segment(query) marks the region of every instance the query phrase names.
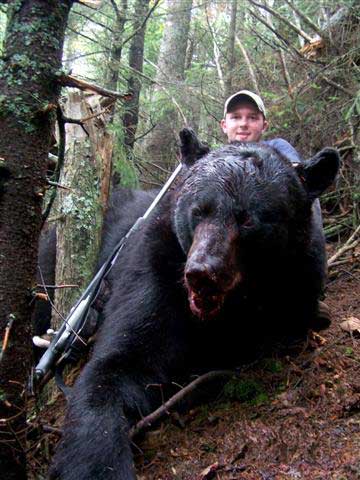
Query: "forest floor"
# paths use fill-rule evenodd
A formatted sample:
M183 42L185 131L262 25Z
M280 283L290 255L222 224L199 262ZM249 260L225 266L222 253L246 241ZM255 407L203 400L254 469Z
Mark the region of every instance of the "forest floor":
M354 270L329 281L326 301L332 311L332 324L330 328L311 338L298 354L263 359L239 377L238 388L225 389L224 396L214 403L199 406L182 417L183 428L170 422L162 424L159 429L148 433L146 439L140 445L142 452L137 455L138 480L209 480L286 480L300 479L313 480L351 480L360 478L360 340L354 331L352 335L341 329L340 323L352 316L360 318L360 280L359 271Z
M339 325L351 317L360 318L360 269L354 265L329 280L326 303L330 306L332 314L332 326L318 335L310 335L308 341L291 354L279 354L269 358L264 358L244 369L237 378L223 390L223 394L213 403L199 405L175 420L167 419L156 429L146 433L135 449L138 480L296 480L351 480L360 478L360 332L347 333ZM65 400L60 397L43 412L41 422L60 427ZM31 469L36 480L43 478L44 464L50 456L41 454ZM47 434L47 451L51 452L58 435ZM42 456L42 468L38 467Z

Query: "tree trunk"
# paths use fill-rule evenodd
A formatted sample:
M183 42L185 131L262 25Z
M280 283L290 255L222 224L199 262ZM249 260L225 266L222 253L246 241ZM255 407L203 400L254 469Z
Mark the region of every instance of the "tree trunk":
M124 29L126 21L127 6L127 0L122 0L122 6L120 11L115 0L111 1L114 11L114 22L112 26L113 32L112 41L109 58L109 67L107 71L107 76L106 87L110 90L117 91L118 81L119 78L120 62L122 54L122 46Z
M137 32L132 39L129 51L129 60L130 74L128 78L128 91L133 92L133 97L127 105L123 118L123 123L125 131L125 145L128 149L132 149L134 145L136 132L138 123L139 106L139 102L141 87L141 82L136 72L142 73L143 69L144 51L144 44L146 25L141 26L147 14L149 4L149 0L137 0L134 8L135 14L135 20L132 28Z
M53 325L55 329L63 322L57 312L66 317L70 309L92 278L99 248L102 224L103 210L107 204L110 183L113 136L106 131L107 118L103 115L99 115L84 122L86 133L80 125L70 123L66 123L66 149L65 162L60 178L60 184L71 189L59 189L57 201L56 215L59 219L57 240L56 285L73 284L79 285L79 289L58 289L55 293L55 311L53 315ZM78 119L89 117L102 110L98 95L87 95L80 92L76 92L69 95L65 108L65 117Z
M150 160L162 168L167 169L172 168L176 157L178 129L186 122L180 106L182 102L177 100L186 97L182 94L185 75L185 62L191 15L192 0L167 0L167 18L160 50L157 68L155 93L157 105L157 111L156 126L146 138L146 154ZM155 178L158 174L159 170L154 171Z
M25 0L9 4L8 19L0 76L0 248L0 332L2 343L0 366L0 444L0 470L2 478L9 480L26 479L26 398L25 389L31 366L30 321L30 293L35 284L37 257L37 247L41 224L42 200L46 183L47 159L55 117L55 110L60 90L55 75L60 69L64 35L72 0Z
M230 25L228 41L227 52L227 70L225 78L225 99L233 93L233 80L235 67L236 63L235 50L235 44L237 17L237 0L232 0L231 5L231 10Z

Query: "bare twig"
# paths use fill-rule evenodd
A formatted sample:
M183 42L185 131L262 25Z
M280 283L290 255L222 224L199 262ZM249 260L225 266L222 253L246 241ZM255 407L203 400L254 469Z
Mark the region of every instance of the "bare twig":
M299 57L302 59L304 59L303 55L293 46L290 43L287 39L278 32L263 18L255 13L253 10L249 9L249 13L255 18L269 29L274 35L276 37L293 52Z
M309 18L298 8L294 5L292 1L286 0L285 1L285 2L296 14L299 18L303 20L303 22L322 38L326 37L327 40L331 40L330 39L327 33L322 30Z
M113 33L115 32L110 28L110 27L99 21L95 20L81 12L74 10L73 13L84 18L89 21Z
M359 242L360 242L360 238L354 240L360 231L360 224L353 233L342 247L329 259L328 263L328 267L331 267L337 259L341 256L346 252L356 247Z
M157 124L153 124L151 127L142 134L136 137L135 136L134 143L136 142L147 135L155 128Z
M184 113L179 104L172 94L170 92L163 84L156 81L153 83L156 83L164 92L169 98L172 102L178 111L185 125L189 124ZM158 70L158 66L154 64L154 63L147 59L145 59L146 62L154 67Z
M223 370L219 371L212 371L205 374L197 378L185 387L183 388L157 409L137 423L136 426L131 429L128 436L132 439L139 433L143 430L149 427L156 421L157 421L165 415L169 413L169 409L175 406L181 400L186 396L197 388L201 384L213 379L218 378L230 377L236 374L235 372L230 370Z
M73 190L69 187L62 185L57 182L52 181L48 179L47 180L47 184L51 186L55 186L55 187L70 191L72 191Z
M98 45L107 51L109 49L104 45L102 44L95 38L90 37L87 35L77 31L69 26L67 26L67 29L73 33L82 37L89 41Z
M150 9L144 19L142 23L137 29L133 31L131 35L130 35L122 42L121 47L122 47L127 43L140 31L145 27L146 23L150 17L153 12L156 8L160 2L160 0L155 0L154 4Z
M215 61L219 82L223 95L225 95L225 85L223 71L220 62L220 58L223 56L221 51L220 50L217 38L217 36L214 31L212 26L212 22L210 22L208 14L208 10L209 9L205 8L206 18L207 23L213 42L214 61Z
M253 0L248 0L250 3L268 12L272 15L277 18L284 23L299 35L303 37L304 39L310 43L312 41L312 37L305 32L290 21L285 17L277 12L277 11L266 5L260 4L256 2Z
M113 101L103 109L99 112L93 114L89 116L82 119L81 120L82 124L83 123L87 121L97 117L103 114L107 113L111 106L112 107L113 107L115 100L114 98L114 101Z
M109 51L105 50L100 50L93 52L89 52L82 54L77 55L66 59L65 60L66 63L70 63L75 61L81 58L94 55L107 53Z
M79 285L73 284L54 285L49 285L37 284L37 288L51 289L55 289L72 288L79 288Z
M324 75L320 75L320 78L324 80L325 82L334 87L353 98L354 98L355 94L349 90L345 88L341 85L335 82Z
M236 35L235 38L236 42L238 45L240 49L248 69L249 73L255 92L260 92L256 77L255 72L253 68L249 57L244 45L241 40L239 36Z

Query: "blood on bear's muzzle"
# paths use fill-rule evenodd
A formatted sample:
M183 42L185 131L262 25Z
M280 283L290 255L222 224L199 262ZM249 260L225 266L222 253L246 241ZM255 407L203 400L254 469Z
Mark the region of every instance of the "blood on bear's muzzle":
M227 235L222 231L220 234L220 229L206 225L200 225L196 230L192 246L189 252L184 274L184 281L188 294L189 306L193 314L203 320L212 318L219 313L229 292L232 291L241 279L241 275L237 265L235 252L233 247L231 235Z
M221 309L226 294L219 287L216 275L208 264L196 264L189 265L185 272L185 283L188 293L189 305L192 312L201 319L210 318L216 315Z

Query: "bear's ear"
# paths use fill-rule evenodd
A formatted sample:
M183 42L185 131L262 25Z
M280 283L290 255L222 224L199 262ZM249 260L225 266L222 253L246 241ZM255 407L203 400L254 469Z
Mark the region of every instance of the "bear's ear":
M181 162L187 166L187 167L191 167L197 160L207 154L211 149L206 145L201 143L198 139L194 131L190 128L184 128L179 132L180 142Z
M340 158L338 153L335 149L329 148L325 148L318 153L312 158L304 162L298 164L295 168L308 193L311 200L312 200L319 196L334 182L340 166Z

